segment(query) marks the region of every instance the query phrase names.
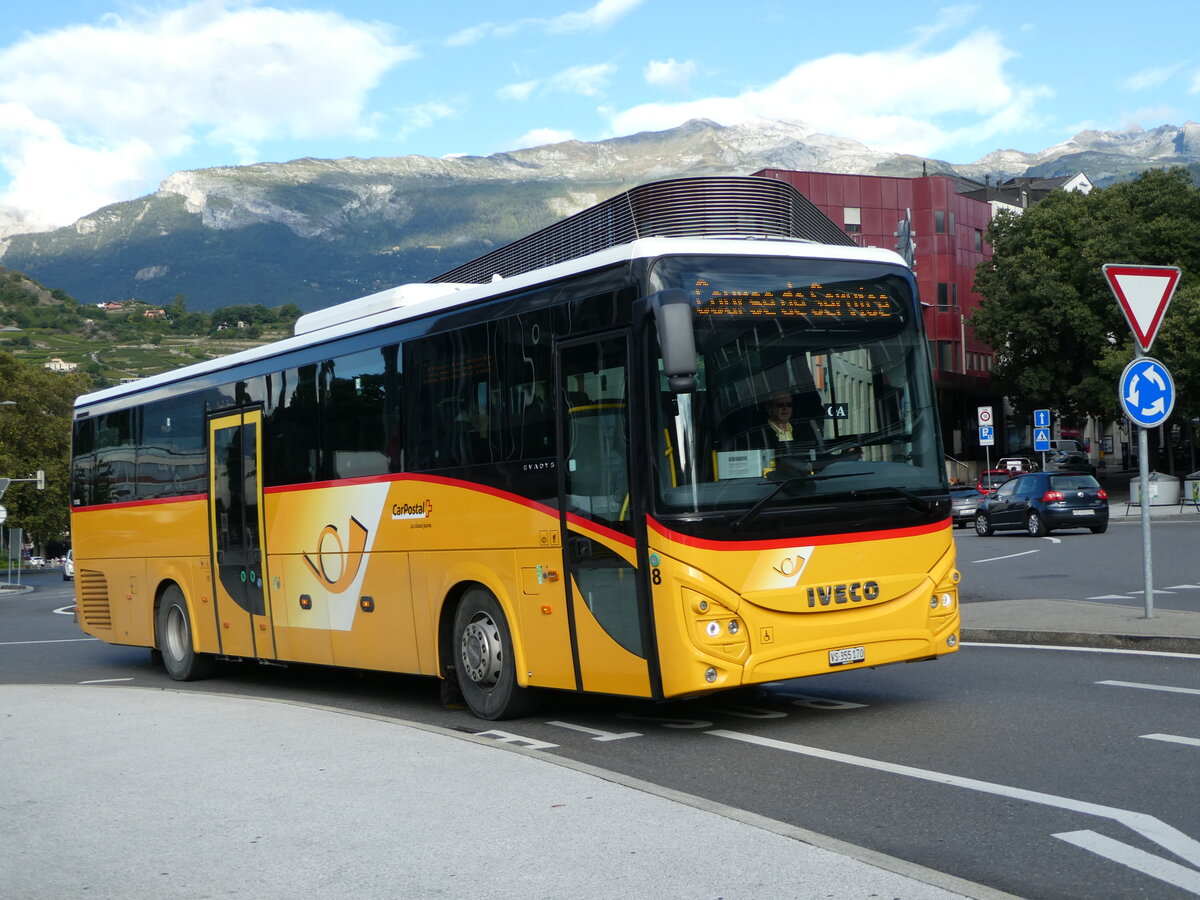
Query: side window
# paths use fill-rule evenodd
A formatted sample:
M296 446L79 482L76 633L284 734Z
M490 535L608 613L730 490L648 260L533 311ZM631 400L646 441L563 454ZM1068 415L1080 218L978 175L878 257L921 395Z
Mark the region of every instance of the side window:
M139 498L173 497L205 492L207 483L204 428L203 399L198 395L190 395L149 404L142 409L143 423L142 436L137 459L137 493Z
M1014 479L1004 483L997 489L995 495L997 499L1007 500L1012 498L1018 479Z
M270 375L266 378L268 398L264 437L265 453L263 480L267 487L310 482L317 478L318 436L317 365L306 365Z
M503 322L498 330L497 358L501 358L504 377L503 405L505 414L503 425L494 429L498 456L502 459L540 458L553 455L552 420L550 405L552 370L550 311L544 310L511 317Z
M96 446L93 503L110 503L130 501L136 499L136 447L135 424L137 410L123 410L96 417Z
M422 423L419 437L407 442L408 468L415 470L461 467L489 463L495 459L494 430L503 426L501 403L503 388L490 348L489 335L496 326L479 325L453 332L429 336L406 344L404 350L404 369L408 373L406 395L410 420Z
M385 474L392 470L388 449L399 456L399 419L389 407L387 389L390 380L394 381L397 348L392 346L349 354L320 364L318 381L321 430L321 478L347 478Z
M71 497L73 506L90 506L94 501L93 483L95 466L95 421L91 418L78 420L73 424L72 447L72 478Z

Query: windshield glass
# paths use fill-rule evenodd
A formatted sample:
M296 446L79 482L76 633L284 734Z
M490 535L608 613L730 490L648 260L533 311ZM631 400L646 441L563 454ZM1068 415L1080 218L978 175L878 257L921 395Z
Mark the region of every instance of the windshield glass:
M657 508L667 515L733 511L742 522L776 509L810 510L841 501L856 504L861 515L864 500L877 499L928 514L937 495L946 496L929 363L909 281L900 267L858 262L782 258L688 257L660 259L653 270L654 289L680 288L692 294L698 369L696 393L673 394L660 373L655 423Z

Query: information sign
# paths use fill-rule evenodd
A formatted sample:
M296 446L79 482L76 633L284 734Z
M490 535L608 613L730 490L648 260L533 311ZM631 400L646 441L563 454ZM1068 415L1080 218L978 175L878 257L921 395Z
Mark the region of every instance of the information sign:
M1120 401L1126 416L1135 424L1145 429L1156 427L1166 421L1172 412L1175 399L1175 387L1167 368L1158 360L1151 357L1141 357L1135 359L1125 367L1120 380Z
M994 435L994 427L990 425L982 426L979 427L979 440L980 446L993 446L995 442Z

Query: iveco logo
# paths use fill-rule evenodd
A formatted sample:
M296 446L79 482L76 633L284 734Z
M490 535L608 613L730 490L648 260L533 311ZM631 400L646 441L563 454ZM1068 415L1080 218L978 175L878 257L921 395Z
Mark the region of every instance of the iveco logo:
M817 606L818 602L822 605L855 603L876 600L880 595L880 587L877 581L870 580L863 582L841 583L811 587L807 589L808 606L811 608Z

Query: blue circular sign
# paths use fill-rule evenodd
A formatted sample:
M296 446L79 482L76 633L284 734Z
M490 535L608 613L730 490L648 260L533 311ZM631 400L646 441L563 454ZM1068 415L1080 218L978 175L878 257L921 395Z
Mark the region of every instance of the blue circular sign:
M1128 364L1122 374L1119 387L1121 405L1126 416L1133 423L1143 428L1156 427L1166 421L1172 412L1175 400L1175 386L1167 369L1159 360L1149 357L1140 357Z

